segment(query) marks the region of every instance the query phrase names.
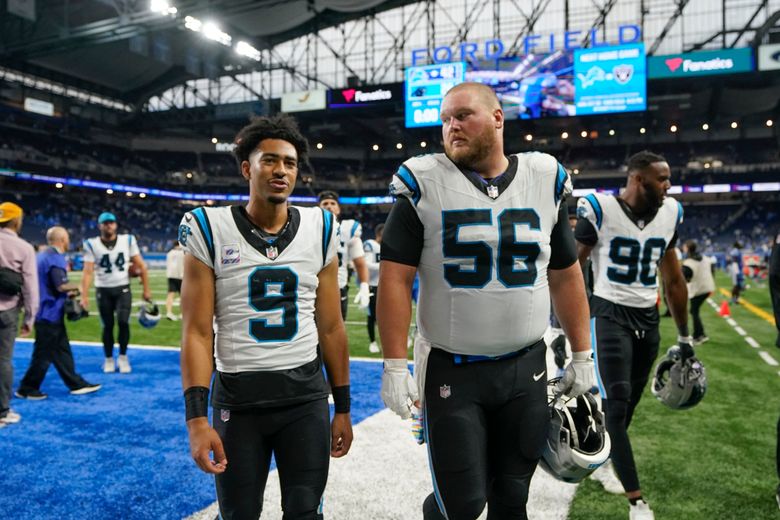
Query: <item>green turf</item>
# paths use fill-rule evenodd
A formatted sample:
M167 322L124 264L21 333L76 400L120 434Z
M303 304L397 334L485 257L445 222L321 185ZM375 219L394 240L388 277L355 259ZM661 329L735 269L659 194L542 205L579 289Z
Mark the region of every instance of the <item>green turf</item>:
M774 496L777 480L775 464L777 409L778 368L767 365L759 355L706 303L702 308L705 329L711 340L697 348L697 355L706 365L709 383L707 395L699 405L687 411L669 410L656 401L648 389L638 407L630 432L643 492L659 520L730 519L758 519L779 518ZM605 493L598 483L588 480L578 487L569 518L573 520L612 519L628 519L628 506L625 498ZM780 360L780 351L773 346L776 332L772 325L738 305L731 305L732 317L774 358ZM752 303L771 313L768 288L754 284L742 295ZM662 320L663 345L671 345L677 335L671 317ZM726 275L718 275L717 283L722 287L730 289ZM714 299L719 305L725 298L718 294Z
M146 329L140 326L137 320L133 318L131 322L131 343L149 345L179 346L181 337L181 324L163 318L154 329ZM350 292L350 301L346 326L348 337L350 352L352 356L359 356L379 358L380 354L371 354L368 350L369 343L366 322L366 313L352 303L352 299L356 293L354 286ZM101 341L100 322L97 312L93 286L90 293L90 317L74 322L68 322L68 332L72 341ZM164 270L151 270L150 275L150 282L154 300L160 305L161 311L165 312L164 303L167 292L167 281ZM140 282L136 280L132 285L133 300L136 304L141 302L141 289ZM70 275L72 281L81 282L81 272L75 272ZM173 310L175 314L180 315L177 298ZM134 306L134 316L137 311L138 307Z

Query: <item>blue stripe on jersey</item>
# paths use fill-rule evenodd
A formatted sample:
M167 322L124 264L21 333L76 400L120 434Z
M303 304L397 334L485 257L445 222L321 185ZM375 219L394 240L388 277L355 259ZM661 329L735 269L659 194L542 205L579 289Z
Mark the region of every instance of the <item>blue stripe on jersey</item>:
M584 197L591 205L595 213L596 213L597 227L599 229L601 228L603 217L603 212L601 207L597 199L594 194L589 194Z
M554 199L556 204L559 202L563 194L564 189L565 185L565 181L567 177L567 174L563 166L558 162L558 171L556 179L555 192Z
M676 226L679 226L683 219L683 209L682 204L678 201L677 200L678 208L678 214L677 219Z
M133 236L134 235L128 234L128 255L132 247Z
M445 519L449 519L439 489L432 461L432 443L428 426L427 413L427 405L425 403L422 411L423 415L424 437L427 448L429 467L432 478L434 497L437 503L440 512L441 512Z
M353 225L350 231L350 238L352 238L354 237L359 225L359 222L355 220L354 222L353 220Z
M192 213L195 217L200 230L206 241L211 259L214 261L215 255L212 233L209 221L204 209L203 207L192 210Z
M397 176L412 193L412 201L416 206L419 201L421 197L419 186L414 176L410 170L405 166L401 165L396 173Z
M597 318L591 318L590 323L590 330L592 347L594 362L595 372L597 383L602 400L608 398L604 388L602 380L599 369L597 341L595 323Z
M332 232L333 215L327 210L321 208L323 215L323 228L322 249L323 265L325 264L327 257L327 253Z

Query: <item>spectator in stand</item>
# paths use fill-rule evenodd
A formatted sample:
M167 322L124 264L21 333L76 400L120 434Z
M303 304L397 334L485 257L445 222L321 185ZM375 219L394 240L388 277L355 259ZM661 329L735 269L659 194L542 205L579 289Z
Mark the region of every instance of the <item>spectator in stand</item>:
M18 236L22 228L23 212L22 207L10 202L0 203L0 428L20 421L21 416L10 408L10 402L13 379L13 371L12 356L18 324L19 308L24 307L24 318L19 335L25 337L31 333L38 308L38 279L36 267L35 254L33 247Z

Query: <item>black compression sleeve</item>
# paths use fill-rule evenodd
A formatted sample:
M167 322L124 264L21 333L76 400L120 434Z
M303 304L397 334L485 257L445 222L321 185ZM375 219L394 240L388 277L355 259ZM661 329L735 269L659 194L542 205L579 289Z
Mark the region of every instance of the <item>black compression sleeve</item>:
M414 266L419 264L423 246L424 228L411 202L405 197L399 197L394 204L386 221L382 237L382 244L381 259Z
M592 223L585 218L580 217L577 222L574 234L577 241L587 246L594 246L598 240L598 234Z
M564 269L575 263L578 259L576 245L574 238L568 219L568 207L564 200L560 205L557 222L552 231L551 236L551 255L548 269Z

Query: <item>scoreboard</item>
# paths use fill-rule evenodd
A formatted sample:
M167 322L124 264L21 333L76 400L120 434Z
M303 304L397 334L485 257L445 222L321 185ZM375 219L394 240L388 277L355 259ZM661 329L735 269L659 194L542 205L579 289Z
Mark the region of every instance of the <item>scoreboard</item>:
M461 62L454 62L407 68L404 87L405 109L405 126L408 128L440 125L440 107L443 97L451 88L465 80L465 64Z

